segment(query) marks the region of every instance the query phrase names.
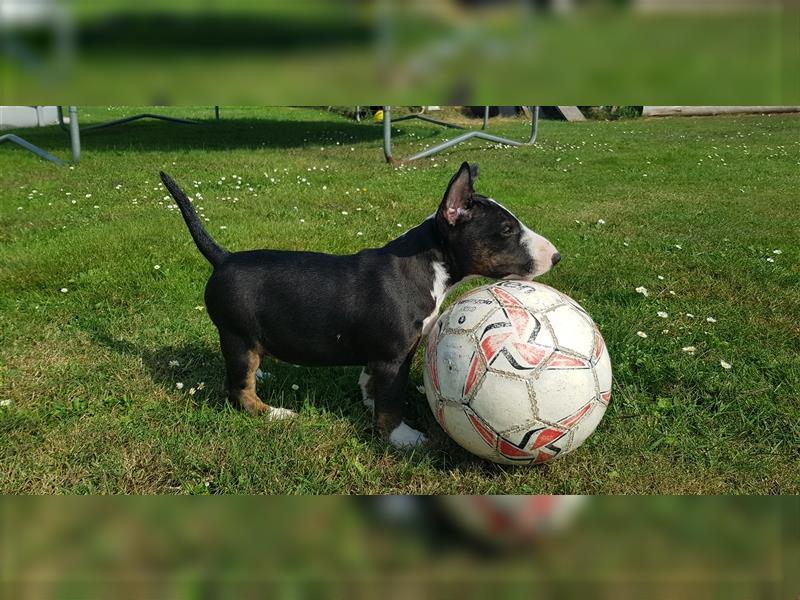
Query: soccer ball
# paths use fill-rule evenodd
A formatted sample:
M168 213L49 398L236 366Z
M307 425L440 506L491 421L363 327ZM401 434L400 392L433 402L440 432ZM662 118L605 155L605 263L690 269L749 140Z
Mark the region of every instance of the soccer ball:
M521 281L504 281L475 289L462 297L441 315L429 334L425 355L424 384L429 404L438 423L461 446L479 457L503 464L541 463L566 454L579 446L597 427L610 401L612 377L610 358L601 334L591 318L579 304L564 294L544 284Z

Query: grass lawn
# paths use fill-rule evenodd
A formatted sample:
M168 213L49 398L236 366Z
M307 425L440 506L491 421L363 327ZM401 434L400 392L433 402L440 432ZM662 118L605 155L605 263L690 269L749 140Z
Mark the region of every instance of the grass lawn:
M83 133L83 161L76 167L56 167L9 145L0 146L0 488L0 493L659 493L663 494L796 493L800 490L800 266L798 195L800 188L800 119L796 116L752 116L542 124L536 147L507 149L476 141L398 171L382 162L380 127L316 109L223 109L219 124L209 107L161 111L205 120L198 126L145 122ZM558 247L564 259L541 280L570 294L594 316L610 349L615 377L612 403L596 433L568 457L539 467L505 468L473 459L440 432L421 393L421 352L417 356L408 393L417 414L413 424L431 434L430 448L410 454L395 451L374 435L357 383L359 369L307 369L266 361L259 393L266 402L300 411L299 419L273 423L238 412L224 401L216 331L202 308L203 287L210 271L157 178L160 168L172 174L196 199L211 233L230 250L266 247L346 253L382 244L431 213L452 173L463 159L481 163L478 190L501 201ZM414 121L398 123L395 154L406 155L453 132ZM65 157L69 141L57 127L16 133ZM92 108L81 111L84 124L143 110ZM491 127L506 134L524 138L526 123L511 118Z

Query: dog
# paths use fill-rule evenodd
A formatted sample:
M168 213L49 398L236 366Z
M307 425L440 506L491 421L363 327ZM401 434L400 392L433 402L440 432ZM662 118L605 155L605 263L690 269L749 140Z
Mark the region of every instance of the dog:
M364 366L359 381L365 405L373 409L375 427L396 447L412 447L427 441L425 435L404 423L405 395L411 362L420 341L434 324L444 298L455 285L473 276L501 279L531 279L549 271L561 258L553 244L530 229L498 202L473 190L479 166L464 162L452 177L437 210L424 221L382 247L366 249L348 256L301 251L261 250L229 252L219 246L204 229L188 197L165 172L159 175L178 206L196 246L214 268L205 288L206 311L217 328L226 371L226 387L229 398L250 413L282 419L296 414L289 410L266 405L256 394L256 373L264 356L303 366Z

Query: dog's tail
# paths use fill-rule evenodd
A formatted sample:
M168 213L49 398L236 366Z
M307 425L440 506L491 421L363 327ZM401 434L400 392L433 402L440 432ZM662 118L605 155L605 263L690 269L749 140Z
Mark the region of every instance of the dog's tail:
M201 253L213 266L217 266L230 254L215 242L203 227L191 202L181 188L165 172L160 172L161 179L169 192L176 201L192 237Z

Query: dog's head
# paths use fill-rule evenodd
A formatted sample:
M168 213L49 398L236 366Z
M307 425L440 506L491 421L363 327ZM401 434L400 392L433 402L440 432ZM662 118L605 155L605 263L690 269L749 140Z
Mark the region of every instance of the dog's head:
M527 227L511 212L494 200L476 193L473 186L478 173L478 165L464 162L457 173L451 179L435 217L437 227L444 240L452 259L463 276L477 275L500 279L531 279L545 273L560 260L560 255L553 244Z

